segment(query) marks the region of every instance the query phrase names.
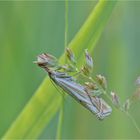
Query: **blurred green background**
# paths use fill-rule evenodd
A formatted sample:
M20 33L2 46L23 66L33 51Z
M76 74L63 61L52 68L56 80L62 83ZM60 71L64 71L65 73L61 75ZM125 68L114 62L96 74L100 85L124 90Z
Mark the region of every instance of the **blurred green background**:
M65 5L63 1L59 2L55 1L21 1L23 2L17 1L0 1L0 136L3 135L29 100L46 75L47 74L32 63L36 58L37 55L43 52L47 52L59 57L64 51L64 27ZM140 48L139 46L140 42L139 36L140 32L139 24L140 26L140 2L133 1L119 1L116 6L104 31L92 55L94 59L95 66L94 70L96 74L102 74L107 77L109 89L117 92L123 103L127 97L129 97L136 88L134 84L136 77L140 75L140 62L139 64ZM70 97L65 99L65 104L63 128L63 138L87 139L88 138L94 139L105 138L120 138L125 139L140 138L140 135L135 128L130 120L122 113L114 109L112 115L103 121L99 121L89 112L78 104ZM69 23L68 42L72 39L83 23L86 19L93 7L96 5L97 1L69 1ZM41 138L55 138L57 125L58 113L46 128L40 137ZM140 114L139 109L140 103L138 102L131 107L131 113L136 120L138 125L140 126ZM59 94L57 90L55 94Z

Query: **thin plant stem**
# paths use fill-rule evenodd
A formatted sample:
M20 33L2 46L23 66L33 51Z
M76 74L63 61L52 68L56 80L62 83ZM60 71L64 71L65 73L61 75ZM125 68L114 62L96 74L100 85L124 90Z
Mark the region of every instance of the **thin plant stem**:
M59 113L59 119L58 123L57 132L56 139L62 139L62 127L64 116L64 99L62 96L62 98L61 105L62 103Z
M57 134L56 139L61 139L62 137L62 128L64 116L64 96L65 96L63 93L62 98L62 103L59 114L59 118L57 130ZM68 42L68 0L65 0L65 25L64 40L64 52L66 50ZM65 58L65 64L67 59L68 58Z
M137 130L137 131L140 135L140 128L137 124L136 120L134 118L130 113L125 111L125 113L132 122L134 126Z
M64 37L64 52L65 52L68 44L68 0L65 0L65 24ZM65 53L65 63L67 62L67 57Z
M65 0L65 40L64 42L65 50L68 44L68 0Z

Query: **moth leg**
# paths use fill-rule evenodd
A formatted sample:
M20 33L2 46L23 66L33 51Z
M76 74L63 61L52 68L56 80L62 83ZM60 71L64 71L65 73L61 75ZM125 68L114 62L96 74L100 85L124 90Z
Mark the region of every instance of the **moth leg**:
M61 95L63 99L65 99L65 95L64 91L59 88L53 81L54 80L50 79L51 82L56 89L57 91L58 89L58 91Z

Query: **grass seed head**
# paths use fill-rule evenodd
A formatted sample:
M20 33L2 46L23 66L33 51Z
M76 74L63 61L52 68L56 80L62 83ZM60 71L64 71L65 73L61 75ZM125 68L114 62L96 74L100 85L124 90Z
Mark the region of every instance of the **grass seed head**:
M66 55L70 62L71 62L75 64L76 62L74 54L70 48L66 48Z
M110 94L111 96L112 102L116 107L120 107L120 100L118 96L115 92L111 92Z

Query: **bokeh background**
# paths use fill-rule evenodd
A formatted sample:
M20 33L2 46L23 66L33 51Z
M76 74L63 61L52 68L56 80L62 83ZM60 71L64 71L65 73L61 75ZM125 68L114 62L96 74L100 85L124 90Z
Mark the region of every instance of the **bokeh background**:
M37 55L43 52L47 52L59 57L64 51L64 24L65 6L64 1L21 1L0 1L0 136L3 135L30 99L46 75L46 73L37 67L33 63ZM139 29L140 21L140 1L119 1L116 6L105 29L92 54L94 61L94 70L96 74L104 74L107 78L109 89L118 93L122 102L124 102L132 93L135 89L134 81L140 74L140 27ZM89 112L78 104L70 97L65 99L65 106L62 138L82 139L81 138L85 139L89 138L93 139L102 138L120 138L125 139L140 138L140 134L139 134L129 118L115 109L113 109L112 115L105 120L100 122ZM98 1L70 1L69 3L68 42L72 39L83 23L86 19L88 15L97 2ZM40 137L41 138L55 138L57 125L58 113L46 128ZM139 126L140 126L140 103L138 102L132 106L130 111ZM57 90L55 94L59 94Z

